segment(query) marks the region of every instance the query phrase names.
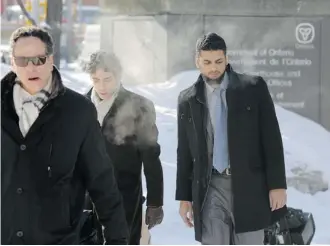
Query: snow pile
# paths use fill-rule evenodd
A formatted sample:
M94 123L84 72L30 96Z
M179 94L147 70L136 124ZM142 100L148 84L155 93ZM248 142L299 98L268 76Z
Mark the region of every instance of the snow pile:
M276 107L277 114L281 130L285 153L287 179L289 185L304 193L314 194L320 191L324 191L328 189L330 177L330 132L328 131L318 124L308 119L279 107Z

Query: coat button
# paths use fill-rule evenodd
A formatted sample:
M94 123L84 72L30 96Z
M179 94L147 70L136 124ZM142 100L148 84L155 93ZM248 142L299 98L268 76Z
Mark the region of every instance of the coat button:
M17 231L16 234L17 237L23 237L23 235L24 235L22 231Z
M22 144L20 147L20 148L22 151L26 150L26 145Z
M247 109L249 111L252 109L248 106Z
M19 188L16 190L17 194L22 194L23 193L23 189L21 188Z

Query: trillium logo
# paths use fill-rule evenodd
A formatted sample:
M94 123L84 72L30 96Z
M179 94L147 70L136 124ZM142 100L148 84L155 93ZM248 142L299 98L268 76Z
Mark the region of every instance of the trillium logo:
M315 29L313 25L309 23L300 23L296 28L295 34L297 41L301 44L308 44L312 43L315 37Z

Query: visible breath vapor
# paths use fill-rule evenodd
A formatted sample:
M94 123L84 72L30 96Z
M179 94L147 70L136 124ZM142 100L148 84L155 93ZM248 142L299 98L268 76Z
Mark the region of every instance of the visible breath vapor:
M106 126L105 134L108 140L113 141L117 145L121 145L129 143L140 146L153 145L157 144L158 132L155 123L156 116L154 107L152 103L141 97L136 95L132 97L126 97L116 110L115 114L110 120L106 122Z

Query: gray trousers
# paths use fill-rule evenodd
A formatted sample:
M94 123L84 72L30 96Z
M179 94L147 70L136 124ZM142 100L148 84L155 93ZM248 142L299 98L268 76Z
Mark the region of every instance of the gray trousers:
M202 245L227 245L231 244L240 245L263 245L264 235L264 230L255 231L236 234L233 213L233 199L231 185L231 180L230 176L213 174L212 178L202 213Z

